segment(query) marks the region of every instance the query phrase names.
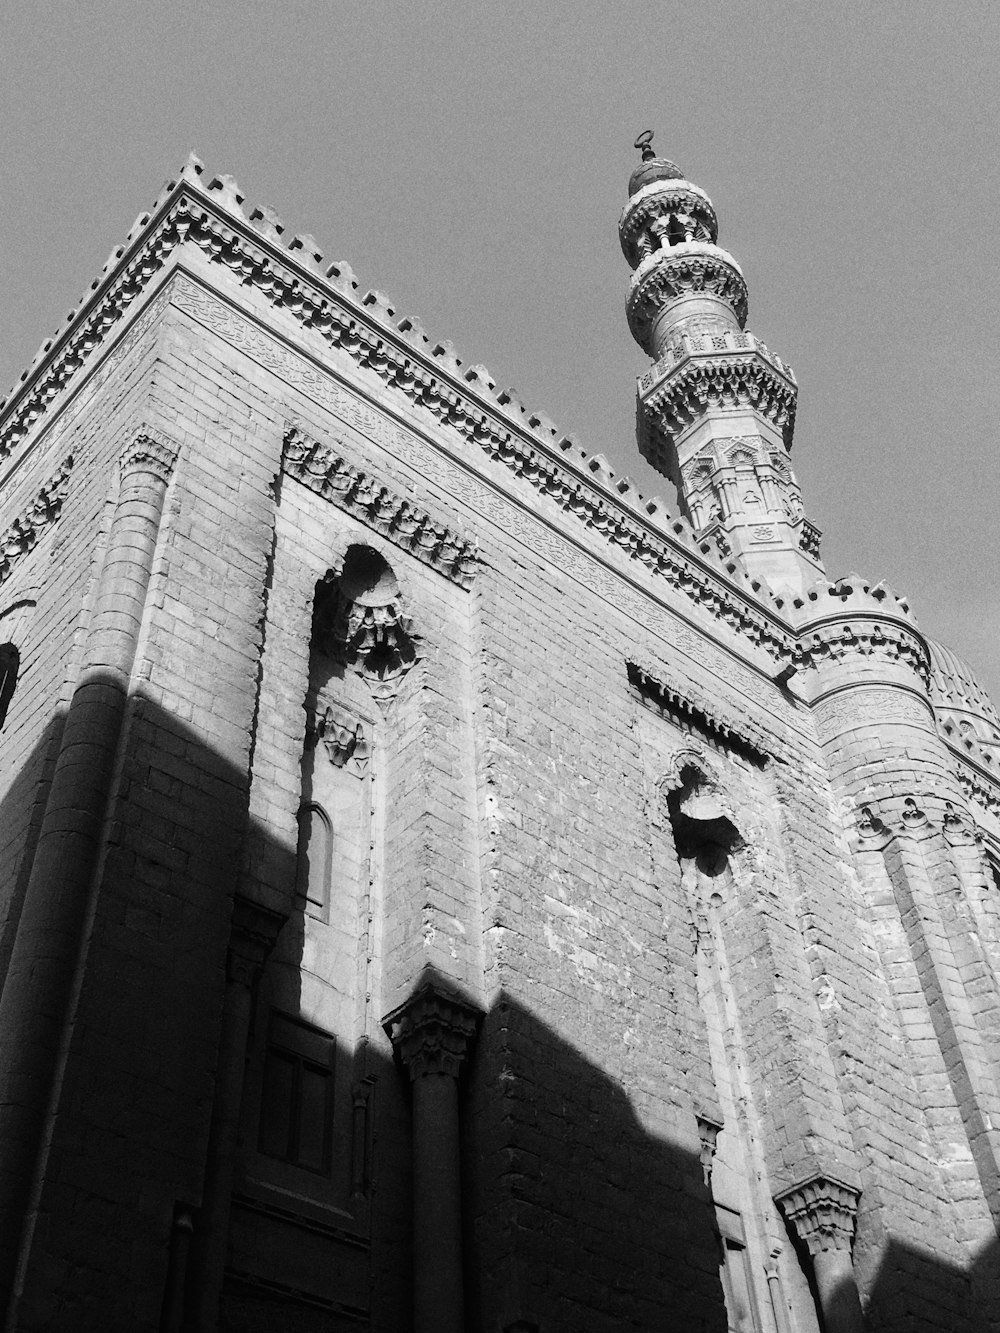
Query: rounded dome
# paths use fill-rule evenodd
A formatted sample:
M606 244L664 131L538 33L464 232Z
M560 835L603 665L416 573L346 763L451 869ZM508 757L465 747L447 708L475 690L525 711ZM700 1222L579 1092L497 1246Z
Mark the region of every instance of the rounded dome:
M655 156L642 160L629 177L628 191L630 197L636 194L645 186L655 181L663 180L684 179L684 174L676 164L667 159Z
M990 697L976 679L972 669L951 650L936 641L928 639L931 658L930 695L936 712L947 730L950 724L959 739L983 741L990 743L1000 742L1000 715Z

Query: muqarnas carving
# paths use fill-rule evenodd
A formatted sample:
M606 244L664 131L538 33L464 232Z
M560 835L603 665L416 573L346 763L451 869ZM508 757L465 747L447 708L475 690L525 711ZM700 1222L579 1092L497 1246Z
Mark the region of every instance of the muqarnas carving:
M410 618L404 612L402 595L393 570L386 560L370 547L356 545L348 548L340 574L329 578L318 586L314 622L314 636L330 657L355 670L365 678L377 703L384 709L394 699L403 678L417 660L416 638Z

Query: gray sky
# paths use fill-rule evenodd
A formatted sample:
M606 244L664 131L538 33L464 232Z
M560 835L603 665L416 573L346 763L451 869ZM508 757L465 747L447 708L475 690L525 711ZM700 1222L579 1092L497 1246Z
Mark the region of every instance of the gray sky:
M0 112L7 168L0 203L0 380L10 385L192 147L211 171L235 174L250 201L275 205L292 231L312 232L330 260L349 259L363 285L379 288L470 362L479 362L653 494L672 490L643 464L634 445L634 380L648 362L629 337L622 310L628 273L615 230L640 128L714 199L722 244L739 259L750 285L750 328L795 368L801 389L793 459L810 515L823 529L827 570L885 578L909 597L924 628L968 658L1000 701L1000 563L996 541L996 445L1000 408L1000 267L997 247L1000 6L990 0L695 3L507 3L176 0L6 0L0 64Z

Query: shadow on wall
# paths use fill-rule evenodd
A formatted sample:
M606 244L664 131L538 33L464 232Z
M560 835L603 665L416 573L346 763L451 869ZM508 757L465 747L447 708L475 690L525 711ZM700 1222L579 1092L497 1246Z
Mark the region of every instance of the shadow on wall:
M76 948L63 1002L65 1067L39 1053L38 1068L58 1084L57 1117L48 1122L44 1180L36 1182L18 1330L161 1330L178 1205L201 1208L218 1074L232 904L256 876L284 894L285 922L276 951L286 968L306 958L306 916L295 898L295 854L248 820L248 773L146 697L130 705L116 798L93 854L101 890L84 903L64 903L56 885L32 885L34 930L49 916L66 928L77 921ZM468 1328L473 1333L619 1333L623 1329L720 1333L727 1328L711 1202L696 1155L646 1133L623 1087L514 998L501 996L485 1016L461 1086ZM328 1032L329 1083L307 1090L302 1069L323 1061L312 1012L278 1133L262 1132L267 1058L291 1068L294 1040L271 1024L268 1006L297 1021L287 989L279 999L265 972L252 1025L238 1133L222 1327L243 1333L279 1327L299 1333L404 1333L411 1327L409 1083L384 1048L357 1042L355 1032ZM867 1300L870 1331L982 1333L998 1306L997 1247L965 1273L891 1242ZM55 717L0 801L0 828L23 844L24 855L5 858L3 960L10 959L13 931L30 916L21 900L62 722ZM303 1146L302 1106L311 1097L329 1116L329 1138ZM771 1312L758 1310L761 1333L774 1333Z

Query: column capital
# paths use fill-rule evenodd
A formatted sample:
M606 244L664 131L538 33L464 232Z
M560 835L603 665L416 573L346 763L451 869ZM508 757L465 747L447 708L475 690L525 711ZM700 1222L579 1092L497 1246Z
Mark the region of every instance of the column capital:
M234 903L227 959L227 980L235 981L249 988L255 984L288 916L252 902L237 894Z
M428 1074L446 1074L457 1078L469 1050L481 1017L481 1011L455 996L444 992L433 985L424 985L403 1004L383 1019L383 1027L390 1039L394 1049L413 1080Z
M850 1252L853 1240L860 1192L831 1177L818 1175L776 1196L775 1201L812 1257L827 1249Z
M143 425L122 455L120 462L120 470L122 478L138 471L151 472L164 482L168 481L177 457L177 450L152 434Z

